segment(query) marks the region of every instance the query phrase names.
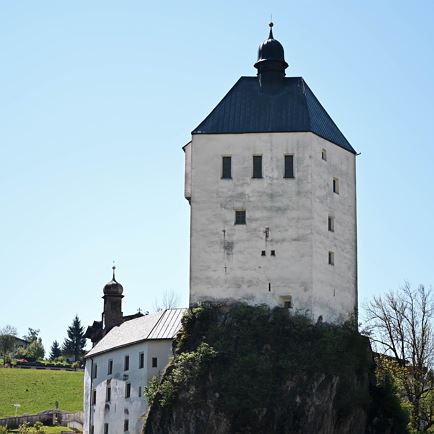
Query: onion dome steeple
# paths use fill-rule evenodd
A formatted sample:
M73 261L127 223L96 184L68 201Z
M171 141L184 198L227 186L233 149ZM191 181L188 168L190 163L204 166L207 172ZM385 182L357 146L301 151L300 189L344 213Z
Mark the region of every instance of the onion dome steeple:
M116 281L115 274L115 270L116 268L114 264L112 268L113 272L112 280L105 285L103 291L105 296L106 295L112 295L121 296L123 292L123 286L119 283Z
M271 22L269 23L270 29L268 38L259 46L258 53L258 58L254 66L258 71L259 80L273 80L285 77L285 70L288 66L288 65L284 58L284 50L282 44L274 38L272 29L274 24Z

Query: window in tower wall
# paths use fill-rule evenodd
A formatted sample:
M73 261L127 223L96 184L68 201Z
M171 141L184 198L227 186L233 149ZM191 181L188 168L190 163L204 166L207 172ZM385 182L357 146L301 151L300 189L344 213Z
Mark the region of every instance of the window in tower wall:
M97 366L96 362L93 366L92 378L95 379L97 378Z
M231 156L223 156L222 159L222 174L221 178L224 179L230 179L232 178L231 173Z
M139 369L145 368L144 367L144 354L145 353L141 352L139 354Z
M329 251L328 254L328 261L329 265L330 265L334 266L335 264L334 252L333 251Z
M333 191L334 193L339 194L339 179L337 178L333 178Z
M112 375L113 367L113 360L108 360L107 375Z
M284 178L294 178L294 155L285 155L284 158Z
M237 225L245 225L246 223L246 211L244 210L236 210L235 213L235 220L234 224Z
M104 434L109 434L109 425L108 423L104 423Z
M126 355L124 359L124 369L125 371L129 370L129 355Z
M129 429L129 421L130 420L126 419L124 421L124 432L127 432Z
M126 383L125 386L125 398L130 398L131 394L131 383Z
M335 220L336 219L332 216L328 216L328 231L333 232L334 232Z
M262 156L260 155L254 155L253 158L253 173L252 178L256 178L257 179L262 178Z
M325 149L322 149L322 159L323 161L327 161L327 153Z
M111 400L111 383L107 383L106 388L106 402L110 402Z

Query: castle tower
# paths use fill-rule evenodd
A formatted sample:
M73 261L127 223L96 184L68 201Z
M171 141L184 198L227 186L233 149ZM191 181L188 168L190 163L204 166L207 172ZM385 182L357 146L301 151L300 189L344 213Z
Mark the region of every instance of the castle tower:
M112 280L105 285L103 290L104 308L102 317L103 321L103 326L104 334L108 333L112 328L119 325L123 323L124 319L123 317L122 308L123 288L121 284L116 281L115 274L115 268L114 264L112 268L113 272Z
M285 77L286 64L283 46L273 37L271 22L269 36L259 47L256 77L241 77L224 98L192 133L192 140L185 147L185 196L191 205L190 250L190 305L205 301L242 301L252 304L280 305L309 316L314 321L321 317L326 321L337 322L345 320L354 313L357 306L356 153L301 77Z

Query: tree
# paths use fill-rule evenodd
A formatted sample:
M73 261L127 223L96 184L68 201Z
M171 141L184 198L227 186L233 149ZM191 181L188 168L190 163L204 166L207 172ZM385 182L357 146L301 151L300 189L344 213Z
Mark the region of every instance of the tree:
M434 349L433 330L434 306L432 293L421 284L414 290L407 282L401 289L395 292L391 290L383 296L375 297L366 307L367 330L375 347L383 356L377 358L380 370L385 371L394 377L401 392L402 397L410 404L413 428L420 432L427 432L434 423Z
M161 299L155 300L154 303L154 310L158 312L159 311L174 308L177 306L178 302L178 297L174 292L173 290L166 290L162 295Z
M6 325L6 326L0 329L0 353L3 357L4 363L5 363L7 358L11 352L15 349L16 338L17 336L17 332L16 328L10 325Z
M39 338L39 334L40 330L38 329L28 328L28 334L23 336L23 339L29 342L30 343L34 341L39 339L41 342L41 338Z
M61 356L61 349L57 340L55 340L52 345L50 350L50 354L49 356L50 360L54 360Z
M62 352L64 356L73 355L75 360L76 361L80 361L84 354L84 350L86 343L86 339L84 336L84 326L83 328L77 314L73 320L72 324L68 327L67 332L68 338L65 338L62 348Z

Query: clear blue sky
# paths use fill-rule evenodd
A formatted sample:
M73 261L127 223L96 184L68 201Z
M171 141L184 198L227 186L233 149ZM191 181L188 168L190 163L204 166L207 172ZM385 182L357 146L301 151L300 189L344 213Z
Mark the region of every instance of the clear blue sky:
M273 14L275 36L284 45L289 76L302 76L360 155L358 161L359 294L361 302L407 281L434 285L433 247L434 243L434 148L432 127L434 122L434 3L430 0L414 2L344 1L266 1L247 0L210 2L186 0L182 2L108 1L1 1L0 2L0 143L1 151L0 196L1 200L0 251L1 290L0 325L14 324L22 336L28 327L39 328L47 351L53 340L63 341L67 328L76 312L85 326L99 318L102 310L102 288L110 278L112 259L118 264L118 280L124 285L124 314L134 313L139 307L151 310L155 299L167 289L178 293L181 304L187 305L189 260L189 206L183 197L183 145L189 141L191 131L212 109L241 75L253 75L258 45L267 37L269 16Z

